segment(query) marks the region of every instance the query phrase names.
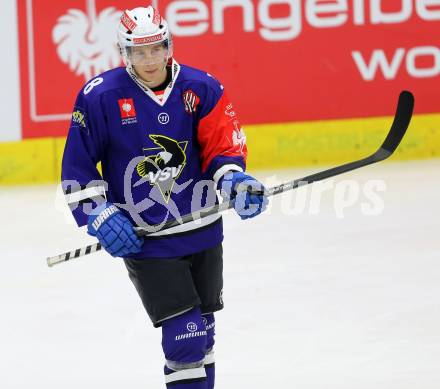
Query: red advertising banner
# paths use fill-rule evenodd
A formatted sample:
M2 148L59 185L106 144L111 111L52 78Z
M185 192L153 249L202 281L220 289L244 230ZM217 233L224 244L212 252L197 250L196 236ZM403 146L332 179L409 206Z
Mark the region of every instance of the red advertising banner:
M205 70L222 80L244 123L268 123L391 115L396 97L401 89L412 90L417 100L416 113L440 112L440 0L231 0L227 1L209 0L158 0L159 9L168 22L174 35L176 60ZM121 65L116 42L115 28L122 10L139 6L140 1L124 0L72 0L68 1L18 0L23 137L65 136L76 94L87 80L106 70Z

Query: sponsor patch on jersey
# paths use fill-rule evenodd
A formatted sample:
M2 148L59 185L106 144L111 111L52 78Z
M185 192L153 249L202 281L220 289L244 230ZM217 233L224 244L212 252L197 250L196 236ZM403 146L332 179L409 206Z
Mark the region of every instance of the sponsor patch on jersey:
M234 128L232 135L232 142L237 151L244 156L244 150L246 146L246 137L244 132L237 117L237 114L234 109L231 103L226 106L225 113L227 120L233 124Z
M244 155L244 150L246 146L246 136L238 120L234 120L233 124L234 126L234 130L232 134L232 138L233 144L237 150L238 152L239 150L240 154Z
M183 93L183 99L186 112L191 114L192 113L196 112L197 108L200 103L200 98L192 90L188 90Z
M78 128L89 131L87 129L86 120L86 116L85 112L82 108L75 106L72 114L71 123L71 128Z
M168 203L170 199L172 191L176 181L180 176L186 165L186 149L188 145L188 141L184 141L180 142L174 139L161 135L152 135L148 137L159 147L144 148L145 159L137 165L136 169L139 176L146 179L149 184L158 188L165 202Z
M236 117L237 115L233 108L233 106L232 104L228 104L226 107L225 114L226 115L231 119L237 118Z
M163 125L165 125L169 123L170 119L169 114L165 112L161 112L158 116L158 122Z
M122 122L123 125L137 123L136 112L133 99L131 98L126 98L122 99L119 99L118 102L119 105Z

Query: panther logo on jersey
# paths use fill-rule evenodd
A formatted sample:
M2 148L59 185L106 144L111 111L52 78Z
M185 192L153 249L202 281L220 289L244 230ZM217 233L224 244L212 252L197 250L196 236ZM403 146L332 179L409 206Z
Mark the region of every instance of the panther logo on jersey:
M151 155L146 155L144 160L137 165L137 172L140 177L145 177L151 186L157 186L167 204L169 202L174 184L181 174L186 164L186 149L189 141L179 142L171 138L161 135L149 135L149 138L159 147L148 148L144 148L144 153ZM156 154L150 154L152 152Z

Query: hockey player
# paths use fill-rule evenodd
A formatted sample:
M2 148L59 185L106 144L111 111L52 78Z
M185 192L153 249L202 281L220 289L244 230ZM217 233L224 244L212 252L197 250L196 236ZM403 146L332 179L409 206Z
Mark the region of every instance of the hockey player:
M212 389L214 385L214 312L223 309L222 292L222 218L218 215L206 218L200 223L188 223L167 231L158 231L145 238L138 238L133 226L153 226L213 204L217 201L216 188L228 199L235 200L234 208L243 220L262 213L267 204L263 186L245 172L247 150L244 135L233 107L219 82L209 74L177 63L173 56L172 38L166 22L152 6L124 11L118 27L119 44L126 67L110 70L91 80L78 94L63 157L62 178L67 201L79 226L87 225L89 234L96 237L104 248L114 257L123 257L130 277L154 326L162 329L162 344L166 362L164 370L167 386L179 389ZM98 161L102 167L102 176L97 168Z

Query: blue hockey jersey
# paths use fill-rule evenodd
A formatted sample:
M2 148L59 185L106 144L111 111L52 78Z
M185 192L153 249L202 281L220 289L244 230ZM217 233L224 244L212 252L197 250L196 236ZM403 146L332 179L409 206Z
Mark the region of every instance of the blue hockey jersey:
M150 229L153 233L146 238L142 251L130 258L150 258L182 256L208 249L220 243L223 237L221 216L216 215L164 231L149 226L162 225L167 221L217 203L216 183L228 171L244 171L247 153L245 137L233 107L219 82L207 73L178 63L173 59L171 64L172 80L160 98L153 91L146 87L130 68L117 68L104 73L90 81L79 93L74 107L62 163L62 182L67 201L79 226L87 224L88 215L103 196L118 207L135 225ZM100 161L102 169L102 176L96 166Z

